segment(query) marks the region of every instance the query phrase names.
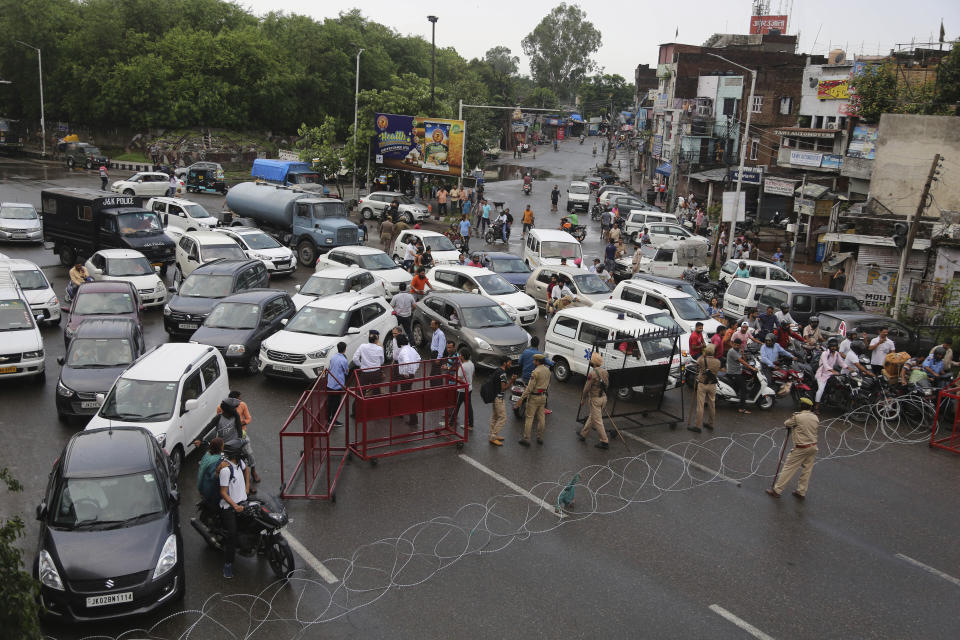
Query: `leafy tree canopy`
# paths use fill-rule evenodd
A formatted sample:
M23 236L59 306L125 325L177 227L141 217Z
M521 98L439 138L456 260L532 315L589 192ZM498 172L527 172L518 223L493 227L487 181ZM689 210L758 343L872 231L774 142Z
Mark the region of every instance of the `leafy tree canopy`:
M586 18L586 13L576 4L560 3L522 41L523 52L529 56L533 78L539 85L548 87L561 98L568 98L572 96L588 73L597 68L591 57L599 48L601 43L601 33Z

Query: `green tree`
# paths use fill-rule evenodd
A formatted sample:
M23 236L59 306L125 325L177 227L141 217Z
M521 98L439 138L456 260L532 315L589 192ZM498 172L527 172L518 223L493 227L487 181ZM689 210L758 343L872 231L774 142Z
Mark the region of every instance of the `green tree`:
M871 123L878 123L882 113L894 111L898 98L897 81L893 64L888 62L883 64L868 66L859 74L854 77L851 85L854 91L851 101L855 112L861 119Z
M486 51L483 62L485 63L484 67L487 72L492 100L501 106L507 106L515 103L516 95L514 79L519 65L519 57L513 56L510 48L503 46L497 46Z
M590 71L596 67L591 57L599 48L601 43L601 33L586 18L586 13L575 4L560 3L522 41L523 51L529 56L533 78L539 85L548 87L562 98L570 98Z
M336 144L336 123L332 117L326 116L320 126L309 127L302 123L297 132L299 139L296 143L296 148L302 161L311 163L314 169L318 171L325 180L334 179L338 196L342 197L342 192L339 180L341 171L346 163L353 159L343 157L346 150Z
M19 515L0 523L0 603L0 629L3 629L4 637L32 640L41 638L39 623L40 606L38 598L39 594L39 584L24 568L22 552L16 545L16 540L23 536L24 524ZM10 475L8 469L4 468L0 470L0 482L6 485L8 491L17 492L22 491L22 485Z
M539 108L550 109L559 107L559 101L555 93L550 89L546 87L537 87L530 92L523 100L524 106Z
M938 89L937 102L949 105L955 105L960 102L960 40L956 40L953 44L951 51L940 63L938 70L938 76L937 83Z
M579 87L578 94L582 112L585 117L606 114L612 106L614 112L633 106L634 92L632 87L628 85L623 77L617 74L598 74L591 77Z

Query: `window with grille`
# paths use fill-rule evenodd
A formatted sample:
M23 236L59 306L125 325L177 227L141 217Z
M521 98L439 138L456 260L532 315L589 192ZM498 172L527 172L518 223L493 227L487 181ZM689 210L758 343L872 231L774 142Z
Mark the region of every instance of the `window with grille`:
M752 113L761 113L762 111L763 100L763 96L753 96L751 104L751 109Z

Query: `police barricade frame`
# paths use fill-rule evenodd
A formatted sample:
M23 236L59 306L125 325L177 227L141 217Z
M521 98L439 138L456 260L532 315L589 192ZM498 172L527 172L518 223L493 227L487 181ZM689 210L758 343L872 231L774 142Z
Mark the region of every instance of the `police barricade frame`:
M954 389L944 389L939 392L936 411L931 431L929 446L933 448L938 448L960 454L960 412L958 408L960 404L960 390ZM953 412L952 427L947 435L939 435L941 426L940 418L942 408L943 410L949 402L953 402Z
M590 356L612 345L626 341L640 342L646 340L667 338L671 340L671 352L666 364L651 364L627 367L628 358L633 354L626 353L619 369L608 369L609 379L608 388L615 389L625 386L632 388L638 386L658 388L656 406L616 413L619 397L614 393L613 401L607 412L608 418L622 418L632 423L632 427L649 427L667 425L672 429L685 419L684 408L684 363L680 362L675 386L670 388L670 380L675 358L680 357L679 340L682 333L674 328L661 328L629 332L618 331L614 338L603 341L597 341L593 344ZM663 410L663 401L666 391L676 387L680 387L680 416ZM650 414L661 415L664 419L658 422L641 421L636 418L637 414L646 419ZM578 423L585 423L588 414L581 415L585 406L581 404L578 408L576 419ZM588 358L588 374L593 367Z

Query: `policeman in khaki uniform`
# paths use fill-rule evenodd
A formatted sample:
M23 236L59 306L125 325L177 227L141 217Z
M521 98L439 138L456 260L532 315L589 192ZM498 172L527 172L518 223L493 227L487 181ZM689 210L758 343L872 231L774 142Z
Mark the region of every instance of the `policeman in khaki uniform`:
M789 483L799 469L800 473L796 491L792 494L797 498L803 500L807 491L809 481L818 449L817 445L819 420L816 414L812 411L813 401L805 397L800 400L802 409L786 420L784 424L788 430L793 428L793 435L794 447L788 455L782 470L773 488L765 490L771 497L779 499L785 485Z
M582 395L582 401L587 401L589 408L589 415L582 429L577 432L578 438L583 443L592 428L597 430L600 440L595 446L601 449L609 449L608 437L602 422L602 412L605 406L607 398L606 393L609 383L609 374L603 366L603 358L599 353L595 352L591 355L590 362L592 369L588 374Z
M537 420L537 442L543 445L543 437L545 430L545 413L546 395L550 380L550 370L544 363L546 356L541 353L533 354L533 359L536 364L526 388L520 399L513 405L516 410L525 399L526 401L526 417L523 436L518 442L525 447L530 445L531 428L535 416Z

